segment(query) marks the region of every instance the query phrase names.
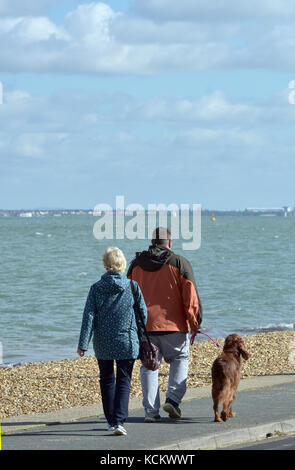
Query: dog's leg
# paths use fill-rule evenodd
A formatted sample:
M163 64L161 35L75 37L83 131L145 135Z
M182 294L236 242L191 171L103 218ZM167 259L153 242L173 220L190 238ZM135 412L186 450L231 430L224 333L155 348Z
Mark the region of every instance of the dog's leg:
M229 412L231 403L232 395L231 384L229 379L227 379L223 391L223 409L221 413L221 417L224 422L228 420L229 416Z
M229 416L228 409L228 402L224 402L223 405L223 409L221 413L221 417L224 422L226 422Z
M215 423L216 422L220 422L223 420L219 417L218 406L218 400L214 400L214 405L213 407L215 420L214 418Z
M230 405L229 410L229 417L232 418L236 416L236 413L232 411L232 405Z
M221 413L221 417L223 421L227 421L228 419L231 415L231 410L232 396L229 390L223 402L223 409Z
M229 417L235 417L236 415L236 413L232 411L232 404L236 397L236 395L234 391L233 394L232 399L229 405Z

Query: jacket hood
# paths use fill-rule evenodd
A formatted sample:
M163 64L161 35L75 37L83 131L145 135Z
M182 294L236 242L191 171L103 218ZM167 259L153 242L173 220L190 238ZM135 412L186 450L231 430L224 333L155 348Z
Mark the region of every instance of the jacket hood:
M101 280L101 287L105 293L106 292L107 292L111 294L115 294L121 292L123 292L128 285L129 285L129 282L127 278L124 274L114 271L107 271L106 273L102 275Z
M156 271L160 269L168 260L172 253L170 249L160 245L151 245L148 250L136 254L136 261L139 266L143 269L149 271Z

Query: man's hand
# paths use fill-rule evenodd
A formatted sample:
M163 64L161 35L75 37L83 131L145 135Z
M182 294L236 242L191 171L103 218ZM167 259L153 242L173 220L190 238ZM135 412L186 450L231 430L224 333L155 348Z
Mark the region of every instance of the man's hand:
M191 335L190 344L193 345L195 338L199 330L198 329L196 330L191 330Z
M81 357L83 357L85 354L85 350L83 350L78 348L77 351L78 355Z

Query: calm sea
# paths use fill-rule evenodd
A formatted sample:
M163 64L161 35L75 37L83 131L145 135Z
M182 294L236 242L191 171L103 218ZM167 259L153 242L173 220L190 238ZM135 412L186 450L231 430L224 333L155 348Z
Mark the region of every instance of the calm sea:
M100 278L104 271L101 260L105 247L115 244L123 250L129 264L135 252L145 249L149 241L139 240L98 241L93 235L94 216L88 215L66 215L61 217L47 216L27 218L13 217L0 217L0 230L1 262L0 269L0 340L3 352L3 365L54 360L76 357L76 352L83 310L89 287ZM201 247L196 251L181 251L181 241L175 241L172 250L187 257L192 264L203 305L204 317L201 330L214 337L222 337L234 332L245 334L294 328L295 296L295 258L294 253L295 217L221 216L212 221L210 217L202 216L202 232Z

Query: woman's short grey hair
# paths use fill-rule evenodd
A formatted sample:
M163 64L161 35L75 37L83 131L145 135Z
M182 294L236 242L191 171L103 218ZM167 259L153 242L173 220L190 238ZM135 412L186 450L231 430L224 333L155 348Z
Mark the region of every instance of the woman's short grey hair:
M103 263L106 270L111 270L119 272L124 273L127 265L126 259L122 251L117 247L115 247L111 246L106 249L104 254L103 257Z

